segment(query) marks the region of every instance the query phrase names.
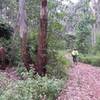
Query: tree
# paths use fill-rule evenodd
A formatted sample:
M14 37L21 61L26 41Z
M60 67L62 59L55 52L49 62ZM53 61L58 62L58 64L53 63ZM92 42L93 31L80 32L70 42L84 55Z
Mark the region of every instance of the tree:
M28 31L27 26L27 19L25 7L25 0L19 0L19 25L18 23L20 32L21 44L21 54L24 65L27 69L29 72L30 66L30 65L32 62L29 52L28 44L27 40L28 42L28 34L27 29Z
M91 1L87 0L83 0L83 2L81 4L84 6L80 8L82 9L80 9L82 13L80 13L80 20L78 24L77 23L76 31L77 35L76 33L76 45L80 52L83 53L88 53L91 46L91 28L93 24L93 21L91 12L89 8L89 2Z
M46 41L47 35L47 0L40 0L40 30L38 38L38 45L37 58L36 69L39 75L44 75L46 71L45 65L47 64L47 39Z

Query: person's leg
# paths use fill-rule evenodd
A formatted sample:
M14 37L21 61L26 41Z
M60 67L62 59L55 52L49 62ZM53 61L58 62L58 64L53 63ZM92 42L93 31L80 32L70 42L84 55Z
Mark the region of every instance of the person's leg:
M74 56L73 59L74 64L77 65L77 56Z
M75 56L75 65L77 65L78 61L77 56Z
M73 56L73 62L75 65L76 58L77 57Z

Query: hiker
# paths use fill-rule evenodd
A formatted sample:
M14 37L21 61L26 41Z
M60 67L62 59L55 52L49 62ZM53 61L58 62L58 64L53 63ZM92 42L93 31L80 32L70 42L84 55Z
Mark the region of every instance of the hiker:
M78 61L77 60L77 58L79 54L77 49L75 47L72 52L73 62L76 66Z

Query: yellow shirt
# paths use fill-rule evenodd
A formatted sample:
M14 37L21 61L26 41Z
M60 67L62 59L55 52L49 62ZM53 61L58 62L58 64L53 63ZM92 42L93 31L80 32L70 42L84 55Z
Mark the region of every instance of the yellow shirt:
M72 53L73 56L78 56L79 54L77 50L73 50Z

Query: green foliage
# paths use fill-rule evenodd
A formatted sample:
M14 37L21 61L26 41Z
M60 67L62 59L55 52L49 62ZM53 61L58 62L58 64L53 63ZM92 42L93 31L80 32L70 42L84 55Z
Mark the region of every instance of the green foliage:
M90 64L96 66L100 66L100 55L87 55L85 56L81 55L80 57L80 61L84 63Z
M76 29L77 34L76 35L76 46L79 50L81 53L88 53L89 49L91 46L91 32L90 23L86 22L88 20L87 17L86 18L79 22L79 23Z
M54 34L48 34L48 40L47 38L48 42L48 45L47 43L48 47L47 49L48 55L48 64L46 65L47 71L47 75L50 77L54 77L60 79L66 77L66 71L65 69L70 66L69 61L68 62L66 65L67 60L63 57L61 57L65 55L63 54L59 56L58 50L62 50L65 49L65 45L66 45L64 41L58 36ZM31 34L30 32L29 39L29 43L30 53L33 60L35 63L36 58L37 48L37 35L38 37L37 33L32 32Z
M52 22L49 27L50 27L50 29L54 32L59 31L57 32L62 32L60 31L64 30L62 24L61 24L57 21L56 20Z
M38 44L37 45L38 41L38 33L37 33L33 31L33 32L30 33L29 36L28 44L31 57L32 57L34 63L36 61L36 57Z
M49 34L48 37L48 50L47 48L48 56L48 64L46 65L47 71L47 75L50 77L54 77L58 79L65 78L66 76L67 69L70 65L68 60L68 63L65 62L67 62L66 58L62 57L65 55L63 53L59 55L59 51L61 51L65 49L67 47L65 45L67 44L63 43L62 39L57 36L58 35L53 34Z
M19 38L17 35L16 38L13 38L13 37L12 33L13 35L12 31L13 33L13 28L8 24L4 22L1 20L0 23L0 47L4 47L6 51L6 56L8 60L9 58L10 63L14 65L16 65L17 63L17 66L20 60L20 56L18 55L20 55L19 50Z
M25 67L22 66L24 66L21 62L20 65L17 66L16 71L19 76L23 79L24 79L24 77L27 73L27 71Z
M95 33L98 34L96 38L96 43L93 47L92 49L91 47L91 52L90 53L94 55L99 55L100 53L100 37L99 33Z
M4 74L0 72L0 97L5 90L6 92L6 88L9 84L10 82L11 81L7 79Z
M63 40L61 39L60 38L53 35L49 37L48 42L48 63L46 67L47 67L47 75L50 77L54 77L58 79L60 79L65 78L66 80L67 72L67 71L70 65L70 61L68 60L64 57L65 53L63 53L65 52L61 53L63 51L65 50L66 46L65 42L61 41ZM60 52L59 51L60 51L62 51Z
M77 23L76 31L77 35L76 33L76 46L79 50L81 53L88 53L91 47L91 30L92 26L95 21L95 16L92 16L94 15L90 12L89 7L90 0L85 0L83 1L82 2L82 6L83 4L82 9L82 13L80 15L80 20L78 24Z
M58 50L62 50L66 49L66 42L60 37L58 36L60 35L49 33L48 36L47 40L48 44L47 43L48 47L48 51L52 51L53 50L57 51Z
M11 45L12 41L11 40L7 40L4 38L0 38L0 47L4 47L6 51L6 58L10 60L11 63L12 57L11 59L12 55L12 51L11 49L12 43Z
M6 23L1 20L0 23L0 47L4 47L6 51L6 59L9 59L10 63L12 60L12 35L13 29L10 25Z
M9 39L11 37L13 30L13 28L8 24L1 21L0 22L0 39L2 37L6 39Z
M100 66L100 36L98 34L97 36L96 43L94 47L94 48L91 49L91 51L92 51L90 55L85 57L86 58L83 58L81 59L85 61L85 62L88 61L86 62L96 66ZM92 54L92 55L91 56L91 54ZM86 60L84 60L84 59L85 59Z
M66 41L66 48L69 49L73 49L75 45L75 42L76 36L67 34L64 36L64 38Z
M64 82L61 80L53 79L49 79L46 77L41 77L37 75L35 78L29 78L25 80L13 81L7 82L5 86L4 88L3 85L4 85L3 83L1 87L3 88L1 92L1 88L0 91L0 100L34 100L32 99L36 100L40 100L42 97L46 97L49 100L54 100L57 95L61 89L61 86L62 88ZM4 82L5 80L2 80ZM0 78L1 79L1 76ZM7 78L6 80L7 81Z
M72 65L70 65L70 61L65 58L64 55L58 55L60 54L56 51L51 51L53 52L49 52L49 56L48 63L46 67L47 67L47 75L52 78L53 77L59 79L63 79L61 78L66 79L67 77L67 72L68 68Z
M95 48L97 49L95 49L97 53L99 51L100 53L100 36L98 34L96 42L96 47Z
M10 40L7 40L3 38L0 39L0 44L1 42L2 46L6 48L6 53L7 57L10 61L13 66L19 66L19 65L21 62L20 47L20 41L19 36L16 35L16 38L13 39L12 37Z

